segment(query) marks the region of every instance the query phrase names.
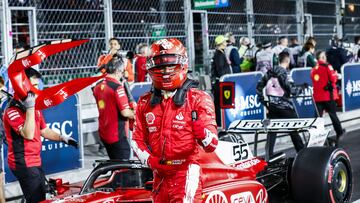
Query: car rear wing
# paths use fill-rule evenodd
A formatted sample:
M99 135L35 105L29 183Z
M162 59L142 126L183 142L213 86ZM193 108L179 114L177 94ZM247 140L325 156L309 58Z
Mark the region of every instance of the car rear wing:
M323 125L323 118L304 118L299 119L275 119L253 120L237 120L231 123L227 131L233 132L252 133L250 132L263 133L273 132L280 133L286 133L296 131L305 131L312 128L321 128L321 125Z

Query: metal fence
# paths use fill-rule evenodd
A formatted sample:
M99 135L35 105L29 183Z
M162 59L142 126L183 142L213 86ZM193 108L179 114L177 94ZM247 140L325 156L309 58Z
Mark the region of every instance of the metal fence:
M337 33L336 18L335 11L336 13L336 7L335 0L305 0L304 7L305 13L311 14L312 18L313 30L314 37L316 38L317 43L317 47L321 48L325 48L329 46L329 40Z
M217 8L190 12L191 18L187 18L188 11L185 3L194 2L190 0L149 0L127 1L105 0L0 0L0 8L3 8L2 3L6 1L12 9L9 14L11 18L21 14L28 20L21 22L11 21L12 37L14 45L21 34L32 33L31 26L31 11L22 12L16 9L23 8L33 8L36 22L35 28L36 34L35 39L24 39L28 43L40 43L58 39L71 38L77 39L82 38L90 38L90 42L82 46L49 58L39 67L44 76L45 82L49 85L69 80L73 78L89 76L95 72L97 59L102 52L107 50L107 39L112 36L120 38L123 51L136 51L136 46L140 43L150 43L157 39L165 37L176 37L185 43L191 41L188 45L189 52L195 54L193 58L198 67L209 66L209 49L214 49L214 40L216 36L228 32L232 32L236 38L238 47L240 37L249 35L254 37L254 42L271 41L275 42L279 36L286 36L290 37L301 36L299 28L309 26L313 27L313 33L318 42L318 48L326 48L331 37L338 32L339 24L338 19L335 14L339 15L339 0L304 0L303 7L299 13L299 0L229 0L229 6L224 8ZM344 30L347 37L352 40L352 36L360 34L360 5L358 0L346 0L346 16ZM301 21L301 12L312 20L312 24L305 24L309 21ZM4 19L2 14L0 32L4 33ZM4 56L3 46L1 46L0 57ZM1 44L3 44L6 33L1 36ZM192 27L192 31L187 30L188 26ZM110 11L110 17L105 14ZM1 59L2 65L6 62Z

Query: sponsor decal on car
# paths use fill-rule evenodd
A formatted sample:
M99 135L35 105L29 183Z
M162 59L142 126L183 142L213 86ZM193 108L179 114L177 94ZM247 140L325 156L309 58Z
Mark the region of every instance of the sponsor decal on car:
M246 161L234 164L233 166L237 168L244 169L250 168L258 164L259 162L260 164L260 160L259 159L255 157L255 158L248 160L246 160Z
M231 203L256 203L252 193L248 191L246 192L244 192L232 195L230 198L231 199Z

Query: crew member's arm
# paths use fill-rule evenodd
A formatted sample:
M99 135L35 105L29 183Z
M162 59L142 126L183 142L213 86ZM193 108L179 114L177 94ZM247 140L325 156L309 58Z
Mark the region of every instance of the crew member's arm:
M26 117L23 126L20 130L20 134L26 139L31 140L34 138L35 132L35 124L36 126L35 119L35 96L33 93L29 92L27 97L24 101L23 103L26 109Z
M101 55L98 59L97 66L98 67L100 67L107 64L113 57L113 55L117 53L117 50L115 49L111 49L108 54Z
M125 76L127 79L127 81L131 83L134 82L134 75L133 66L130 60L128 59L126 59L126 65L125 70L127 73L127 75Z
M268 80L268 74L265 74L260 80L257 84L256 88L256 92L258 96L259 101L264 105L265 105L265 98L263 90L265 87Z
M148 147L148 130L145 125L146 121L143 114L143 105L141 102L141 98L136 109L134 127L133 135L132 136L131 145L135 153L143 165L148 165L148 160L151 155L151 153Z
M206 152L213 152L216 148L218 143L217 130L217 126L215 116L215 111L214 104L210 95L205 92L201 92L199 98L196 98L195 111L197 115L197 120L193 121L193 130L195 137L198 141L199 144L203 147Z
M46 124L43 116L41 112L40 115L40 123L41 135L45 138L50 140L55 141L63 142L67 144L75 147L76 149L78 146L78 145L77 141L70 137L62 135L58 133L46 126Z
M122 116L130 119L134 119L134 111L130 108L127 95L126 94L125 90L123 86L119 86L117 90L116 91L115 95L117 104L117 106Z
M330 64L327 66L326 72L327 70L327 75L329 76L329 80L333 83L336 83L338 79L337 74L337 73Z

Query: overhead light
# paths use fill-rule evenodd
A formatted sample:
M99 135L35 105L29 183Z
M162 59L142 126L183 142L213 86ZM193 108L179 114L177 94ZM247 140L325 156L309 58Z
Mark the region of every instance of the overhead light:
M350 4L349 3L348 8L350 12L354 12L355 10L355 5L354 4Z

